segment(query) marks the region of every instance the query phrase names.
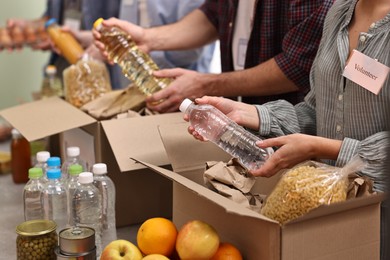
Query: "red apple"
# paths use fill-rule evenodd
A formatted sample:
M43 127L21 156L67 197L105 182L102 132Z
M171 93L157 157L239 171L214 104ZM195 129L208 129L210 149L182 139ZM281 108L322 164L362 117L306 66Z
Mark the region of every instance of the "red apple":
M184 225L179 231L176 242L176 249L179 256L181 260L192 259L202 260L203 259L210 259L216 252L218 248L219 244L219 237L215 229L210 225L202 221L198 220L192 220Z
M138 248L138 247L129 241L125 240L114 240L106 246L102 252L100 259L101 260L140 260L143 258L142 254Z

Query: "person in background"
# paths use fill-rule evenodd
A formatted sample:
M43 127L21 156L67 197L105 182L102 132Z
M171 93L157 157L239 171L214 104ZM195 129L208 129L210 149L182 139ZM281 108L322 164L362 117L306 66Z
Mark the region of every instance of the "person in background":
M323 35L317 55L312 67L310 76L311 88L304 101L295 106L284 99L254 106L218 97L205 97L195 100L200 104L209 104L215 106L237 123L253 130L263 137L269 138L256 145L260 147L278 147L275 152L260 169L251 173L256 176L270 176L282 169L289 168L303 161L316 159L341 168L355 156L359 156L368 165L359 173L371 178L374 182L374 190L383 192L387 191L387 183L386 166L390 137L386 121L389 117L390 77L390 2L386 0L337 0L329 12L325 21ZM382 211L381 231L388 230L388 206L383 202ZM386 244L386 238L382 231L381 242L381 259L385 260L389 259ZM196 138L202 140L198 133L189 127L189 132ZM370 66L362 67L370 61ZM362 76L364 81L359 81Z
M98 1L94 0L48 0L47 7L43 17L56 18L63 27L64 31L70 31L82 45L90 56L97 59L102 59L102 56L91 46L93 39L91 31L93 24L98 18L121 17L124 19L128 19L135 23L145 26L158 26L177 21L177 20L202 4L205 0L160 0L156 1L144 0L131 1L123 0ZM158 52L151 54L161 68L181 67L202 72L208 72L213 53L214 45L192 50L177 52ZM59 77L62 78L62 71L70 65L52 45L49 40L33 46L34 49L41 50L49 50L53 51L51 56L49 62L57 67ZM118 89L126 87L129 83L120 70L119 66L108 66L113 89ZM23 25L24 20L9 19L7 27L11 27L17 24Z
M294 103L301 101L309 89L309 71L317 50L322 33L323 19L334 0L298 1L237 1L208 0L198 9L193 11L178 22L164 26L146 29L122 20L112 19L102 22L106 26L117 26L129 33L143 51L150 52L156 50L178 50L189 49L205 45L216 40L220 40L222 74L206 74L180 69L155 71L155 75L161 77L171 77L176 79L166 88L148 97L147 101L150 109L160 112L169 112L176 111L184 98L194 98L206 95L213 95L231 97L243 96L242 101L249 103L263 103L270 100L286 99ZM94 30L95 43L103 53L104 45L99 40L100 34Z

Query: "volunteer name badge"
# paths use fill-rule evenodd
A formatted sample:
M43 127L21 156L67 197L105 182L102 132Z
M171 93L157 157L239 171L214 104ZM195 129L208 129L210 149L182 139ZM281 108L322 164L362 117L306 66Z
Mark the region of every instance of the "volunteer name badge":
M377 95L383 86L384 82L388 76L390 72L390 68L374 59L365 55L357 50L353 50L353 52L344 70L343 75L345 77L366 89L373 93Z

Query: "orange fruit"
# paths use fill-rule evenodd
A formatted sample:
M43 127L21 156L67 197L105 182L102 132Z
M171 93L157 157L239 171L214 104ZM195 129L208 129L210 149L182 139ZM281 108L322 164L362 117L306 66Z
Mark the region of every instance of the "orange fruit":
M222 242L219 246L217 251L211 259L212 260L242 260L243 258L240 252L235 246L231 244L226 242Z
M157 217L155 218L151 218L145 221L140 227L137 233L137 243L138 247L144 255L155 254L160 254L166 256L170 256L173 252L175 248L177 233L178 233L175 224L171 220L164 218Z

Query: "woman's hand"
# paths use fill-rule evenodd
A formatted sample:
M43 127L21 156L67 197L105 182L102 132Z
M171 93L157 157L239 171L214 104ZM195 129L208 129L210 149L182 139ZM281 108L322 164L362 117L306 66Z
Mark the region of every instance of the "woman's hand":
M302 134L293 134L289 135L279 137L267 139L257 143L260 148L275 147L280 148L276 150L264 164L260 169L250 172L255 176L259 176L268 177L272 176L282 169L290 168L306 160L319 159L337 159L337 156L340 150L342 141L329 139L320 137Z

